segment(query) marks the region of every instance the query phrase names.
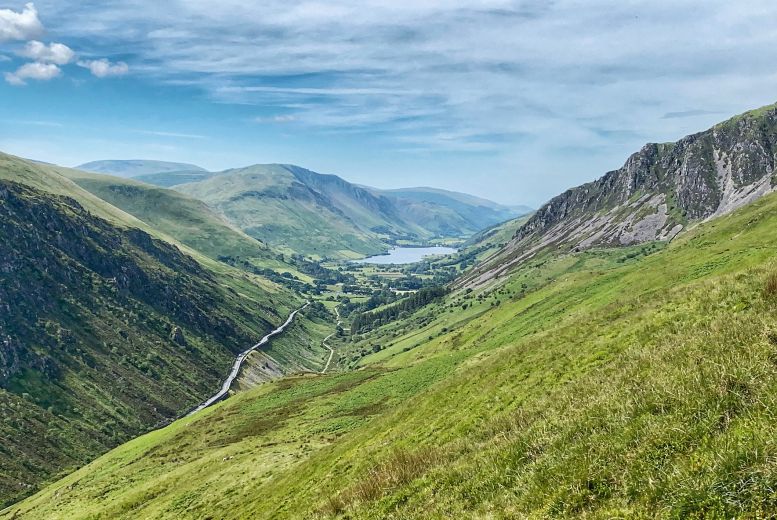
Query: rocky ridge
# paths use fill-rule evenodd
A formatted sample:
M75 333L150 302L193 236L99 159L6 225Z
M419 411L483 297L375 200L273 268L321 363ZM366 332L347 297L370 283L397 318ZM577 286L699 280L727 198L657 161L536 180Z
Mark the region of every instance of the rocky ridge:
M510 243L467 279L466 283L477 285L505 272L515 265L548 248L577 251L599 246L623 246L655 241L668 241L692 224L728 213L773 191L777 185L775 166L777 159L777 105L771 105L733 118L702 132L688 136L674 143L650 143L631 156L620 169L609 172L597 180L568 190L552 199L538 210L516 233Z

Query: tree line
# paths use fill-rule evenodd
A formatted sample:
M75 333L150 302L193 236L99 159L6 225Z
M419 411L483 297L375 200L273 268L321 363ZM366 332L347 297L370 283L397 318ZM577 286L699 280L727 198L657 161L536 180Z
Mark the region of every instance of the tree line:
M366 312L358 313L354 315L351 325L351 334L362 333L395 320L408 314L417 309L422 307L447 294L448 289L444 287L432 287L422 289L396 303L382 309Z

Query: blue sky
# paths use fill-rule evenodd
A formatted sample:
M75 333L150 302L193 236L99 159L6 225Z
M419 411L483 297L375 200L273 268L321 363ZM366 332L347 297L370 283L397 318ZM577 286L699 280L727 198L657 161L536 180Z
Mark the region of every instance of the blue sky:
M190 162L212 169L282 161L379 187L428 185L465 191L506 203L538 205L564 189L593 179L619 166L646 142L674 140L739 112L777 101L777 3L770 1L639 1L373 0L293 1L70 1L48 0L32 3L0 1L0 151L70 166L97 159L143 158Z

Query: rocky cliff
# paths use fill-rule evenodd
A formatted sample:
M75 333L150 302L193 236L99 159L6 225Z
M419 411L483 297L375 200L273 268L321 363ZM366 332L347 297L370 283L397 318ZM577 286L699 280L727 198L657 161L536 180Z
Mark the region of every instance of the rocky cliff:
M730 212L774 190L777 185L775 166L777 159L777 105L771 105L733 118L703 132L688 136L675 143L648 144L630 157L620 169L609 172L597 180L569 190L555 197L537 211L516 233L512 240L500 254L471 277L469 281L482 282L504 271L514 264L548 248L576 251L598 246L629 245L658 240L670 240L690 224Z
M671 238L690 223L727 213L773 190L775 185L774 168L777 157L777 106L772 106L731 119L704 132L686 137L673 144L648 144L629 158L622 168L608 173L598 180L567 191L548 202L516 233L515 241L538 240L545 243L565 242L574 247L585 248L599 244L622 245Z

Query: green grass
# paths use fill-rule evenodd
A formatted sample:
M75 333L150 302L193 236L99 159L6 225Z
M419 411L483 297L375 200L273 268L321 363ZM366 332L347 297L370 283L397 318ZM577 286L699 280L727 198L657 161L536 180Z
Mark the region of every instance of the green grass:
M241 394L204 413L128 443L1 515L8 519L17 511L29 518L347 518L657 518L764 518L777 507L776 429L777 395L777 300L774 296L777 197L769 196L737 212L697 227L665 248L648 246L537 258L483 293L454 292L449 299L338 348L349 354L379 341L385 349L359 359L361 369L329 376L310 376L281 381Z
M63 173L81 187L112 205L138 218L154 228L176 238L181 242L213 258L222 255L228 255L249 257L269 254L266 246L229 225L223 218L219 217L202 202L188 197L175 191L151 186L129 179L124 179L74 170L67 170Z

